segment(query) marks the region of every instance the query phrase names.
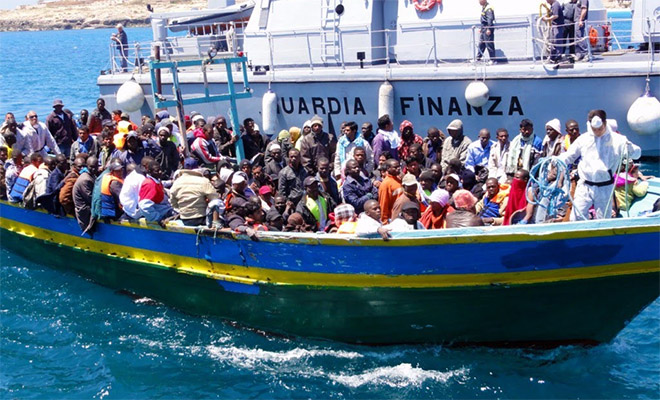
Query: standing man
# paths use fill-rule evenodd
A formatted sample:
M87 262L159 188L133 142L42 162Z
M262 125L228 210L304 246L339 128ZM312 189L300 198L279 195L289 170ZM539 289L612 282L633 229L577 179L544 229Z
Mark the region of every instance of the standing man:
M111 39L116 42L116 46L118 54L120 58L121 72L127 72L127 62L128 46L127 35L123 28L123 24L116 24L117 32L112 34Z
M575 25L576 17L579 16L579 6L578 0L571 0L563 5L563 12L565 24L563 37L566 44L571 44L568 46L569 52L568 54L574 55L576 47L574 43L575 39ZM565 51L562 51L563 54Z
M69 156L70 151L72 144L78 137L75 123L63 110L64 105L61 99L57 99L53 101L53 112L47 117L46 122L48 129L55 140L62 154Z
M343 134L338 141L334 161L334 170L333 174L337 180L342 177L347 161L348 161L354 158L354 152L357 147L361 147L364 148L367 154L367 159L368 169L372 168L373 158L372 150L369 142L360 135L358 135L357 129L357 125L354 121L350 121L343 127Z
M60 154L61 152L56 142L45 124L39 121L37 113L32 110L28 112L27 117L28 119L24 125L23 132L30 143L29 148L35 153L40 153L43 158L47 157L48 149L55 154Z
M559 119L555 118L547 122L545 126L546 131L546 135L543 140L542 145L541 157L556 156L563 152L562 148L561 125Z
M504 128L499 128L497 131L497 141L492 145L488 162L489 178L496 178L501 183L505 183L507 179L506 170L506 163L508 158L509 146L509 136L508 131Z
M319 116L315 115L311 120L311 133L303 137L300 152L303 166L307 171L308 175L312 175L316 174L318 161L322 156L329 159L334 155L336 147L336 140L333 144L334 137L323 131L323 121Z
M82 168L79 172L80 175L73 186L72 194L73 198L73 203L75 207L75 217L82 231L88 230L92 221L91 207L93 191L97 172L98 160L95 156L89 156L86 161L86 166Z
M550 15L543 16L543 21L550 23L551 27L550 35L549 39L552 47L551 51L550 60L555 63L559 62L562 52L558 46L563 42L563 33L564 17L561 4L556 0L546 0L550 6Z
M612 218L611 200L614 181L613 172L617 170L618 164L623 157L638 159L641 155L640 147L632 143L624 136L613 132L607 124L606 114L604 110L591 110L588 116L587 132L579 136L566 152L560 155L559 159L568 164L575 162L581 156L578 166L579 180L574 194L571 221L588 219L589 209L593 204L595 211L595 219Z
M401 178L400 179L401 169L399 161L395 159L388 159L386 163L387 169L387 175L383 180L379 187L378 198L381 210L381 221L384 223L389 223L389 221L392 216L392 209L397 198L403 192Z
M398 153L397 149L400 144L401 140L398 134L394 129L394 126L389 114L385 114L378 118L378 131L372 142L374 162L378 162L379 159L382 153L389 153L389 158L398 159Z
M449 136L444 140L441 160L441 164L445 173L449 164L449 161L453 159L459 159L462 164L464 164L467 158L468 148L471 143L471 140L463 134L463 122L459 119L454 119L447 127L447 131Z
M533 124L531 120L527 119L523 119L520 124L520 134L515 137L511 142L506 167L506 175L513 176L517 170L523 169L529 171L534 164L538 156L542 149L542 140L534 135L533 130Z
M471 143L468 147L468 154L465 163L465 167L475 173L475 166L487 167L493 142L490 139L491 135L488 129L484 128L480 130L478 137L479 141Z
M587 19L588 19L589 0L579 0L576 7L575 28L574 28L576 44L576 62L586 58L588 62L588 39L585 35Z
M443 142L445 138L444 135L437 127L433 126L427 130L427 136L424 140L423 149L424 154L429 161L430 162L439 163L441 160Z
M495 64L494 29L494 19L495 21L494 11L491 5L485 0L479 0L479 3L482 7L480 20L481 24L480 33L480 39L477 57L477 61L481 61L485 49L488 49L489 59L488 64Z
M368 141L370 145L371 145L375 135L373 132L373 126L370 122L366 122L362 124L361 129L361 133L363 138Z
M88 125L91 135L96 136L102 132L103 128L103 121L107 120L111 122L112 117L109 111L105 107L105 100L102 98L98 98L96 102L97 106L90 115Z

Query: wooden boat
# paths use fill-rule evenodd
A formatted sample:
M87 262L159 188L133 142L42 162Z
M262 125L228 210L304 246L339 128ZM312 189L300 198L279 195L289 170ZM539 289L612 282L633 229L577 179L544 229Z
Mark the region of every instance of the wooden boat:
M186 311L206 315L216 315L242 325L281 334L369 344L420 343L558 344L575 342L594 343L610 341L638 314L660 295L660 215L606 220L540 225L453 229L400 233L387 243L378 238L357 238L352 235L263 233L257 242L232 233L120 223L100 224L93 237L81 234L75 219L59 217L1 202L0 207L0 238L2 247L37 262L73 270L101 284L147 296ZM643 207L660 195L660 181L655 180Z

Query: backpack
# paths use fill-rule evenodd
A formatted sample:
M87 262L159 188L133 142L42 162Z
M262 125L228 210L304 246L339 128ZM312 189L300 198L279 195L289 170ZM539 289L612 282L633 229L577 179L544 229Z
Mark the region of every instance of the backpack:
M102 182L105 175L109 173L109 168L107 168L96 178L92 195L91 210L91 218L94 220L99 219L101 216L102 209L101 190Z
M33 179L26 188L23 194L23 205L26 209L33 210L37 208L37 201L35 185L35 180Z

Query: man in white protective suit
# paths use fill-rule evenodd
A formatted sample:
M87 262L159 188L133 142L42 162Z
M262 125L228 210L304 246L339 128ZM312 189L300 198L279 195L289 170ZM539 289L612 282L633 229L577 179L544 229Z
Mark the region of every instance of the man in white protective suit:
M632 143L624 136L612 131L608 125L605 110L593 110L588 113L587 132L579 136L566 152L556 157L568 164L572 163L580 158L577 171L579 178L574 196L573 207L570 219L572 221L588 219L590 206L594 206L596 219L610 218L612 214L611 205L612 190L614 182L614 176L622 160L626 158L637 159L642 155L640 147Z

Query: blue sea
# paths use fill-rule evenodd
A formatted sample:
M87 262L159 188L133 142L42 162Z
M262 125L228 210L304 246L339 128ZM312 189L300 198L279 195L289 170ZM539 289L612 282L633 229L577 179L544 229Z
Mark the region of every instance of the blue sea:
M441 346L402 346L368 347L321 341L272 337L235 327L218 319L189 315L145 298L136 298L90 282L73 273L50 268L47 259L34 264L0 247L0 398L132 399L153 398L576 398L582 399L613 398L660 399L660 301L656 301L636 318L610 343L592 347L565 346L550 350L471 348L454 349ZM62 98L66 106L77 113L81 108L93 109L97 94L96 77L100 70L108 68L108 39L112 30L0 33L0 112L13 111L19 116L34 108L44 120L54 98ZM127 29L129 41L149 39L150 30Z

